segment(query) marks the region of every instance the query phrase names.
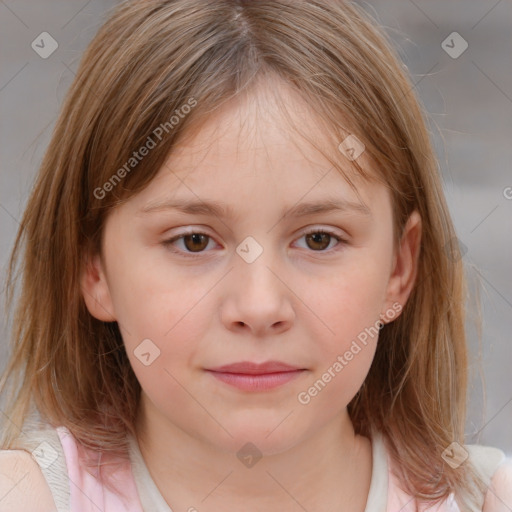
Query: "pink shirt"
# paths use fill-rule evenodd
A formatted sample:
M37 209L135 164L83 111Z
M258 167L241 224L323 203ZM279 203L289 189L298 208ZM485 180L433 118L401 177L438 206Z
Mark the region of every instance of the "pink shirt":
M114 493L102 485L97 477L89 474L82 463L75 439L64 426L56 429L48 428L34 434L31 449L33 454L43 447L45 451L47 460L35 457L51 490L59 512L173 512L164 499L150 475L135 439L130 436L130 461L120 463L114 474L115 482L123 493ZM372 450L373 464L370 489L364 512L417 512L416 502L400 488L391 468L390 461L382 435L378 432L372 439ZM505 459L504 453L496 448L476 446L466 446L470 452L470 457L489 477ZM460 512L459 508L451 496L437 507L422 509L426 512ZM100 463L106 462L105 455L100 461L98 454L94 454ZM200 510L200 502L196 508Z
M66 464L70 486L70 494L69 499L71 512L78 512L100 511L107 512L142 512L143 508L139 498L130 464L123 464L113 473L116 481L125 494L126 498L114 493L100 484L97 472L95 478L86 470L81 463L76 441L65 427L57 427L57 432L61 442Z

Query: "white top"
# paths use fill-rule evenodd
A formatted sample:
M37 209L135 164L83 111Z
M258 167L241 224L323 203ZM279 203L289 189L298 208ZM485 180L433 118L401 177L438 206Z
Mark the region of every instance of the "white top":
M105 498L108 494L93 477L82 478L83 483L80 487L80 493L74 488L79 475L85 475L84 470L77 459L70 456L74 449L74 439L65 427L47 427L41 430L24 430L28 435L22 437L18 444L29 451L38 463L52 493L58 512L69 512L74 494L87 493L91 496L98 496L98 501L104 501L103 512L121 512L120 505L111 505L117 501L110 501L108 507ZM376 431L371 439L372 449L372 470L370 487L365 512L393 512L409 510L411 498L399 489L398 483L390 469L390 460L382 434ZM141 505L143 512L173 512L164 499L151 476L142 456L137 441L130 434L129 439L129 453L131 465L125 472L120 472L122 483L126 482L126 488L132 488L131 501L122 511L140 511ZM506 459L505 454L500 449L475 445L466 446L470 459L482 475L487 484L496 470ZM452 496L438 506L427 510L434 512L461 512ZM44 442L48 443L45 457L52 456L52 463L34 456L35 450ZM88 503L86 508L74 505L72 512L80 512L89 507ZM71 473L75 481L70 495L70 477ZM481 512L476 510L467 512Z
M130 457L132 461L132 470L139 495L144 511L163 512L173 512L165 501L154 482L142 457L137 441L130 435ZM385 448L383 442L380 432L372 441L372 448L373 464L370 488L366 506L365 512L386 512L387 505L388 485L388 466Z
M371 439L372 449L372 472L369 492L364 512L396 512L410 510L407 506L411 501L411 497L398 490L395 478L390 474L389 459L383 437L380 432L375 432ZM130 456L132 463L132 471L143 509L148 512L174 512L167 504L159 491L150 474L141 454L137 441L130 436ZM466 446L470 458L477 468L483 473L484 479L488 482L498 466L505 461L505 454L497 448L474 445ZM448 499L431 511L461 512L451 494Z

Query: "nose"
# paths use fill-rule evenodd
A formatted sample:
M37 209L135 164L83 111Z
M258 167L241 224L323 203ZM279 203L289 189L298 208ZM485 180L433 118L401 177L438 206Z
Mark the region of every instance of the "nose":
M223 294L224 299L221 308L221 320L228 330L239 332L249 331L253 336L262 337L273 335L286 331L292 326L295 315L293 304L294 293L287 281L282 265L277 264L277 257L268 250L264 250L258 258L250 263L237 254L234 255L234 267L225 279Z

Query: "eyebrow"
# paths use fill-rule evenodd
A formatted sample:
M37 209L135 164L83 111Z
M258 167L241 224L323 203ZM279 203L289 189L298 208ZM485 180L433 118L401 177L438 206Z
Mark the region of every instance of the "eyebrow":
M196 201L175 199L171 199L149 204L139 210L142 214L165 210L176 210L185 214L208 215L212 215L221 218L227 218L232 219L237 217L230 206L217 201ZM366 216L371 216L371 212L368 207L362 204L337 198L326 198L323 200L319 200L312 202L305 202L297 204L289 208L285 208L281 216L301 217L332 212L345 212L354 213Z

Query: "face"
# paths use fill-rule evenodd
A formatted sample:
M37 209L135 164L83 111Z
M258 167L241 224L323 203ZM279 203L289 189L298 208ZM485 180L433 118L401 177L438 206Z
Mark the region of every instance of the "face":
M269 92L263 86L237 102L229 103L198 130L185 137L147 188L114 210L105 223L101 258L96 256L83 277L84 298L92 315L104 321L118 321L132 367L141 385L145 413L160 422L225 450L236 450L249 439L267 453L277 453L295 445L346 413L346 406L360 388L368 372L376 347L379 318L395 319L411 288L419 220L410 219L402 247L394 251L391 200L385 186L353 177L358 195L318 152L293 133ZM242 361L258 363L277 360L300 370L290 374L274 388L242 389L227 382L210 369ZM271 89L282 93L296 122L314 129L311 114L296 95L282 84ZM238 385L271 382L268 376L236 378ZM306 203L322 207L333 202L339 203L339 210L299 209ZM204 208L189 212L171 205L198 203ZM223 211L207 212L204 203L215 203ZM363 152L358 161L362 166L369 165Z

